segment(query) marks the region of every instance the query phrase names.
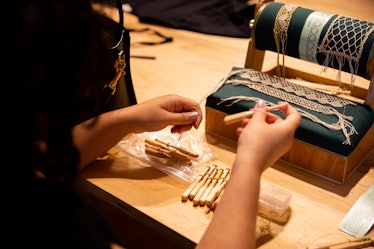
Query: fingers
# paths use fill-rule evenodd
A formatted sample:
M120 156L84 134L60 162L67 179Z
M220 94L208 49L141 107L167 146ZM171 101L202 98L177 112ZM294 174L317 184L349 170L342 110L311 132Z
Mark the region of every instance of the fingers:
M176 117L178 118L175 121L177 125L189 125L194 127L197 129L199 126L202 120L202 113L200 107L201 106L194 106L191 111L187 112L177 113Z
M259 112L266 113L266 122L268 123L272 123L282 119L281 118L281 117L270 112L269 113L270 108L276 109L275 108L285 114L287 120L288 118L290 123L291 122L296 123L300 122L301 117L299 113L293 106L286 102L278 102L277 105L269 108L268 109L264 108L264 101L260 99L253 110L258 113Z
M261 122L266 121L264 122L270 123L275 122L273 121L280 117L276 115L271 113L270 110L272 110L275 108L270 109L267 107L265 102L263 99L259 99L255 106L252 110L253 110L253 114L251 118L247 118L242 121L242 126L245 127L251 119L258 120L257 122Z
M174 112L182 114L178 116L175 124L178 125L182 125L193 124L193 126L197 129L199 126L202 120L202 111L200 105L192 99L180 97L180 107L182 107L178 110L177 108Z
M300 123L301 119L301 115L300 114L297 110L297 109L293 107L294 106L288 104L285 108L285 109L280 110L286 115L286 119L293 127L297 127Z
M242 121L241 127L238 127L236 131L239 136L244 128L251 122L256 122L259 126L262 122L262 125L275 123L282 122L286 124L291 129L296 129L299 124L301 120L301 116L297 110L287 102L277 102L277 109L283 113L287 117L283 118L278 115L271 113L267 107L264 100L260 99L252 110L253 110L253 114L251 118L247 118Z
M198 111L192 111L190 112L181 113L177 113L175 114L176 120L174 117L174 123L175 121L176 125L172 127L171 132L174 133L181 133L189 130L193 127L197 129L199 126L201 122L202 118Z
M175 100L175 108L171 110L170 124L175 126L170 130L174 133L181 133L185 131L189 130L193 127L197 129L200 125L202 121L202 111L200 106L198 103L191 99L177 96L178 99Z
M191 121L195 120L194 121L194 127L197 129L202 121L202 111L200 105L196 105L198 106L194 106L192 109L194 112L187 114L187 116L186 118Z

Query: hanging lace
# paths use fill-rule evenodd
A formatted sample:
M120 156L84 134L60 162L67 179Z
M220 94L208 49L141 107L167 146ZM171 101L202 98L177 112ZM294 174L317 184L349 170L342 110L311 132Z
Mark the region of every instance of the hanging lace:
M326 55L324 63L324 71L328 67L336 68L335 64L338 63L338 69L337 82L341 82L341 72L344 65L348 63L350 69L351 77L350 87L352 88L359 68L359 63L365 44L372 32L374 32L374 24L369 22L355 19L350 17L342 16L337 16L329 27L317 51Z

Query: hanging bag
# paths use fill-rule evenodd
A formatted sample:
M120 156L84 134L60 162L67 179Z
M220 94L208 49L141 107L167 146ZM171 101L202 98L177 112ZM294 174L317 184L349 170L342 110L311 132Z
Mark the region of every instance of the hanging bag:
M107 16L104 17L102 25L108 46L108 51L111 55L113 59L113 77L112 81L105 83L102 89L105 96L105 111L109 111L136 104L137 102L132 82L130 66L130 38L129 31L124 26L124 17L121 0L93 0L92 4L101 4L118 9L119 20L117 21Z

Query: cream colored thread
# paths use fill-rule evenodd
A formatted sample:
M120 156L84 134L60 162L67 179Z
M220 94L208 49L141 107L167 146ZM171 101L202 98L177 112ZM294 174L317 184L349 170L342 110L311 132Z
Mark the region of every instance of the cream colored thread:
M238 85L245 85L249 82L245 80L236 79L234 83L233 80L228 79L233 76L238 76L245 79L248 79L252 82L256 82L273 87L273 88L282 89L287 92L291 92L296 94L298 96L302 96L310 100L317 101L322 104L327 104L331 105L335 107L343 107L347 105L356 105L356 103L352 101L311 89L307 87L284 80L284 79L259 72L252 69L241 69L237 70L234 70L224 79L226 84L228 83Z
M263 93L283 100L287 102L292 103L310 110L328 115L335 115L338 119L337 123L330 124L325 122L314 115L299 108L297 108L302 116L311 120L316 123L320 124L330 129L335 130L341 130L345 136L346 140L341 143L346 144L351 144L350 136L354 134L358 134L355 128L351 122L349 122L353 120L353 117L342 114L332 107L320 104L287 92L276 88L271 87L271 84L266 84L265 80L258 82L253 82L242 80L226 80L226 84L244 85L255 90ZM235 71L236 74L246 72L251 73L251 75L257 75L254 77L257 81L259 78L266 79L270 79L271 77L267 75L257 71L249 69L245 69L243 70ZM230 100L234 100L232 104L238 101L243 100L257 100L253 97L243 96L232 96L223 99L217 104L222 104L222 103ZM341 103L347 104L352 102L343 99ZM274 77L277 81L282 81L284 80ZM270 105L274 105L274 103L270 103ZM287 84L293 84L288 82ZM234 74L231 74L232 77ZM351 103L355 104L354 102Z
M276 72L277 76L282 77L286 77L285 68L285 57L287 45L288 36L287 32L294 12L298 7L293 5L285 4L281 8L278 12L275 20L274 25L273 31L274 39L277 49L277 65ZM282 54L282 66L280 66L280 54Z

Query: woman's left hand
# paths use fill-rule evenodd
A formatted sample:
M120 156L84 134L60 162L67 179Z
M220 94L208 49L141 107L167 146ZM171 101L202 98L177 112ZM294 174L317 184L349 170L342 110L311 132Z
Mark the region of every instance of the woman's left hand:
M134 107L138 109L139 113L137 114L142 122L139 124L144 131L155 131L160 130L169 125L173 126L170 132L179 133L190 130L193 127L198 128L202 120L202 111L199 103L191 99L176 95L171 94L154 98L138 104Z

